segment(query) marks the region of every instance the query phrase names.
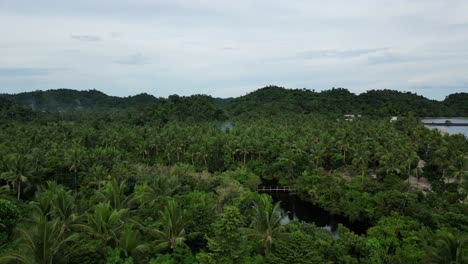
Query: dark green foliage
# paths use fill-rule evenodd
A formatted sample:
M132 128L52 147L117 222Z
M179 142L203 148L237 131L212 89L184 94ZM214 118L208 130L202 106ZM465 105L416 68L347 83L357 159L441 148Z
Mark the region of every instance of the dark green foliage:
M253 249L254 244L246 239L240 232L239 229L245 226L245 219L236 207L226 206L222 214L215 220L211 226L211 235L208 237L207 252L200 253L197 257L201 263L245 263L246 259L248 259Z
M431 237L430 230L411 218L392 214L392 216L381 218L375 227L370 228L368 231L369 240L373 238L377 239L379 245L377 248L383 262L398 263L421 263L422 260L425 253L425 249L428 245L429 238Z
M468 263L468 240L466 236L459 236L453 235L449 233L442 233L438 234L438 238L433 242L434 246L430 248L430 252L427 256L427 260L431 263L451 263L455 264Z
M456 261L462 263L468 228L468 161L468 139L461 135L442 135L437 131L426 129L416 115L463 115L465 94L450 95L442 104L413 94L390 91L371 91L357 96L342 88L321 92L267 87L239 98L219 99L203 96L157 98L144 94L127 98L110 97L97 91L80 92L67 90L28 93L0 98L0 262L47 263L346 263L410 263ZM264 184L293 186L301 200L310 202L353 223L344 222L352 231L340 225L334 237L322 228L296 221L283 225L281 205L273 203L268 195L257 193L257 186ZM350 123L342 119L345 113L364 114ZM389 122L389 115L401 115L397 122ZM19 106L32 103L39 112ZM45 114L42 110L61 112Z
M2 200L0 198L0 233L5 233L7 236L11 234L12 230L17 223L20 218L20 211L15 203L14 203L10 201Z
M8 111L0 111L8 117L18 119L32 114L31 112L14 105L12 101L37 111L56 112L87 112L96 111L103 112L107 110L134 109L118 115L125 116L130 121L138 125L157 121L163 123L173 120L190 121L225 120L227 116L238 117L284 116L285 114L325 114L329 115L360 114L371 116L382 116L405 115L410 112L420 116L468 116L467 93L459 93L450 95L442 102L431 100L410 92L402 92L391 90L372 90L356 95L343 88L338 88L317 92L306 89L287 89L276 86L267 86L241 97L224 99L214 98L204 95L185 96L172 95L167 98L157 98L151 95L143 94L121 98L107 95L96 90L80 91L68 89L28 92L11 95L0 95L0 110L8 108ZM103 120L111 118L110 114L103 114Z
M457 93L449 95L445 98L444 103L446 105L450 108L453 114L453 116L463 117L464 116L468 116L468 103L467 105L468 99L468 93Z
M414 113L418 116L427 117L444 116L453 116L451 109L447 108L443 103L425 98L416 94L409 92L401 92L390 90L370 90L358 96L357 101L362 112L370 115L381 116L398 116L405 115L408 113Z
M332 246L333 241L330 235L313 227L304 227L300 225L297 227L293 226L291 232L283 239L276 242L270 252L266 256L266 263L299 263L303 264L314 263L333 263L332 261L327 259L327 253Z

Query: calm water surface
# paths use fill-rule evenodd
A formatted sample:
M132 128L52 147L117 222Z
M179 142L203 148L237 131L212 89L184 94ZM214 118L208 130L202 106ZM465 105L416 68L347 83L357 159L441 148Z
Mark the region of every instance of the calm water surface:
M338 237L337 230L338 224L342 224L358 235L365 233L368 227L362 223L349 221L347 218L337 215L333 215L321 208L316 206L311 203L303 201L297 196L282 192L274 192L270 194L275 202L281 201L280 202L281 209L283 213L287 213L281 221L282 224L286 224L293 220L298 220L310 223L315 223L316 226L323 228L329 231L335 239Z
M446 131L450 134L463 134L468 137L468 126L425 126L432 129L439 129L443 131ZM421 120L424 122L428 122L443 123L447 120L448 120L453 123L468 123L468 118L426 118Z

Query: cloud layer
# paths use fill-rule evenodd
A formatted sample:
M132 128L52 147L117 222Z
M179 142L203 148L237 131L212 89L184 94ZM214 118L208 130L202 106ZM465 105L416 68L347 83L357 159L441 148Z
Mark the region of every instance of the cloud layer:
M0 4L0 23L9 27L0 27L0 92L15 92L63 87L79 89L99 89L109 94L121 96L143 92L163 97L175 93L185 95L203 93L221 97L237 96L269 84L320 90L335 87L345 87L357 93L370 89L392 89L413 91L439 100L449 93L468 91L468 2L464 0L360 0L356 1L338 0L325 1L303 0L287 1L263 0L215 1L101 0L66 1L44 0L36 4L23 0L2 0Z

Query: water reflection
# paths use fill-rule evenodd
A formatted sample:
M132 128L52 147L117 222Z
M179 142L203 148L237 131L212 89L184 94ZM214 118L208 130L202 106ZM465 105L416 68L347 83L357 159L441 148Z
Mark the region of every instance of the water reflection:
M315 225L329 231L334 238L338 238L337 229L339 223L347 227L356 234L362 234L366 232L367 226L362 223L349 221L347 218L337 215L331 214L323 209L308 202L302 201L297 195L290 195L284 192L274 192L270 194L275 202L281 201L280 202L282 212L287 214L281 219L281 224L286 224L293 220L298 220L310 223L315 223Z

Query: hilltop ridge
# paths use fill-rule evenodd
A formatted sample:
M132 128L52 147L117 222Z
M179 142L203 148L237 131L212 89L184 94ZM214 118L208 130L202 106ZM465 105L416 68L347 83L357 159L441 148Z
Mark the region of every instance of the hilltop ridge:
M319 92L306 89L289 89L277 86L267 86L242 96L234 98L217 98L207 95L200 95L184 96L172 95L167 98L157 97L146 93L125 97L111 96L97 90L80 91L69 89L63 89L27 92L15 94L4 94L0 96L36 111L51 112L105 111L110 110L132 108L163 108L168 107L173 110L177 108L180 116L197 114L193 112L207 111L219 117L226 116L245 116L295 114L326 114L339 115L350 113L377 116L400 115L411 112L418 116L468 116L468 93L459 93L448 95L444 101L431 100L415 93L390 90L370 90L364 93L357 95L344 88L335 88Z

